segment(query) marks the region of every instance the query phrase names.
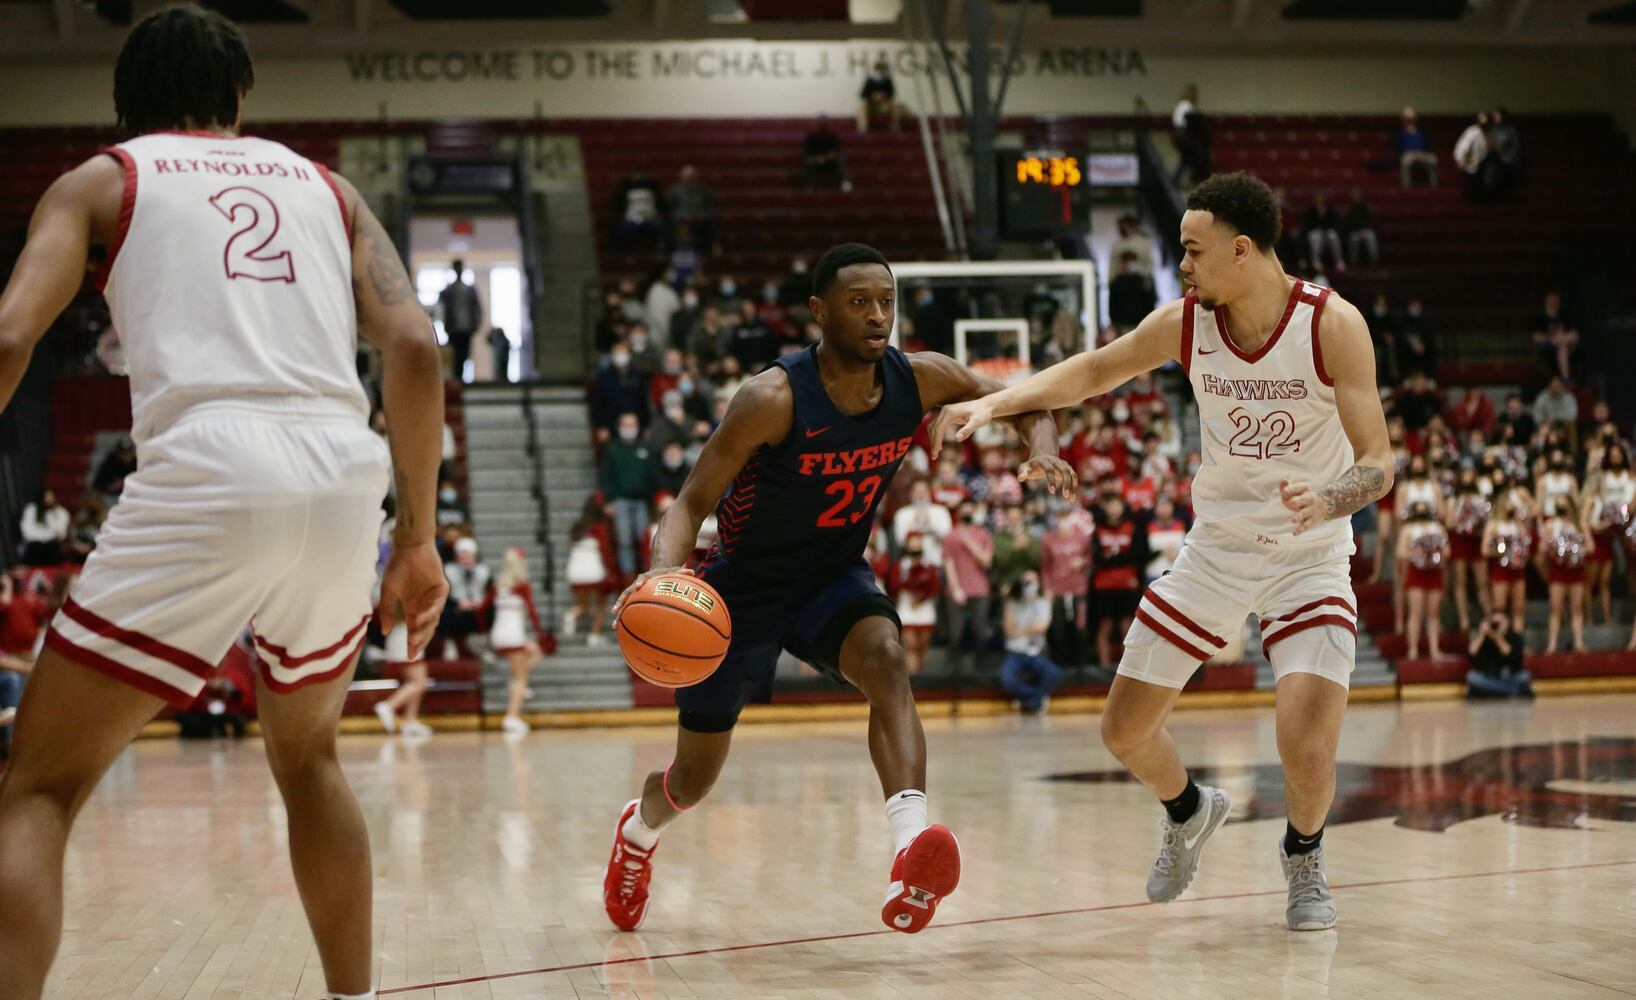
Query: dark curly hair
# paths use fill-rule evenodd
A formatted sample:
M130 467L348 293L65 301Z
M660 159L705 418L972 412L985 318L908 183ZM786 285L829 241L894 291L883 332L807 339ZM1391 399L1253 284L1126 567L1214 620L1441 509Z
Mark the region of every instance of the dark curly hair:
M889 263L883 255L872 247L859 243L844 243L831 248L820 258L814 270L813 281L813 294L821 298L825 295L842 268L857 264L879 264L891 271Z
M1210 212L1216 221L1223 223L1250 239L1263 253L1272 250L1282 231L1281 214L1271 189L1258 178L1243 172L1212 175L1193 189L1187 198L1187 209Z
M131 29L118 56L114 78L114 100L119 126L131 134L188 128L229 127L238 117L241 97L253 87L254 72L245 36L231 20L219 13L189 4L176 4L150 13Z

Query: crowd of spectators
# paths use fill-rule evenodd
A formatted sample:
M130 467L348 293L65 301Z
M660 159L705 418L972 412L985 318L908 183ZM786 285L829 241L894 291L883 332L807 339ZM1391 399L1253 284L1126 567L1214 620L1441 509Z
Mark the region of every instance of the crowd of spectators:
M1580 395L1558 374L1530 401L1513 392L1500 405L1481 387L1445 394L1424 367L1416 367L1398 389L1386 393L1388 429L1398 466L1394 491L1375 508L1374 579L1392 581L1394 631L1406 637L1408 657L1468 654L1480 669L1514 674L1522 652L1587 651L1587 624L1630 626L1629 616L1615 617L1615 567L1622 563L1630 591L1636 591L1636 487L1627 440L1600 399L1582 411ZM1526 602L1530 589L1548 598L1549 612L1543 637L1527 635ZM1452 598L1454 625L1472 636L1468 649L1442 646L1444 596ZM1630 631L1627 648L1636 651L1636 630Z
M1466 199L1474 204L1505 199L1523 183L1524 173L1520 134L1509 112L1497 107L1491 110L1479 112L1462 130L1451 151L1452 161L1461 171ZM1416 176L1423 174L1432 188L1438 185L1439 159L1419 125L1418 112L1412 107L1405 107L1401 114L1399 128L1394 138L1394 147L1403 188L1414 188Z
M1191 519L1190 484L1200 456L1185 452L1170 399L1145 375L1117 392L1058 415L1062 452L1083 478L1077 504L1019 485L1012 472L1022 453L1007 428L990 426L934 466L926 440L918 441L883 504L869 555L902 620L908 664L919 671L940 647L943 670L968 677L1001 664L1001 680L1025 708L1040 707L1065 669L1092 677L1116 663L1118 644L1143 587L1175 559ZM1379 295L1365 309L1399 466L1399 489L1357 520L1381 578L1394 582L1395 630L1409 638L1411 656L1465 652L1440 645L1443 596L1450 596L1450 621L1477 637L1491 609L1501 607L1530 651L1583 646L1583 623L1612 621L1611 584L1615 565L1632 566L1630 473L1604 402L1585 408L1562 373L1573 373L1577 335L1554 293L1535 325L1541 376L1555 375L1537 395L1498 400L1480 389L1448 394L1437 384L1438 336L1418 297L1398 305ZM577 605L568 615L597 624L609 598L646 565L656 515L673 499L739 385L776 356L814 343L820 333L806 311L806 267L797 260L786 277L747 297L731 277L657 271L645 289L627 281L609 292L597 340L603 360L588 392L602 486L576 528L569 562ZM1378 251L1368 204L1355 192L1343 210L1316 199L1305 230L1294 233L1295 270L1373 263ZM1113 251L1120 267L1109 288L1111 323L1098 342L1117 337L1153 306L1152 254L1134 219L1125 219ZM937 339L946 302L930 288L913 287L898 326L908 348L951 349ZM1546 636L1524 637L1522 585L1509 578L1518 565L1552 601ZM1065 353L1053 332L1054 310L1041 308L1034 354L1046 364ZM1428 536L1428 521L1439 525L1451 545L1441 556ZM714 528L707 520L697 554L708 550Z

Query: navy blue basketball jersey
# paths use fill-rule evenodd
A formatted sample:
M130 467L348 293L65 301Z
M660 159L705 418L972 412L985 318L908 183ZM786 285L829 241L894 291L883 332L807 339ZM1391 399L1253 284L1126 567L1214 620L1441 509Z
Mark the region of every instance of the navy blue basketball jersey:
M878 505L908 449L925 412L910 361L901 351L890 347L877 366L883 390L879 404L867 414L842 415L823 386L815 347L781 357L776 363L785 369L793 395L793 420L788 438L774 446L762 446L746 463L717 507L719 552L740 572L771 581L803 579L856 565L865 552Z

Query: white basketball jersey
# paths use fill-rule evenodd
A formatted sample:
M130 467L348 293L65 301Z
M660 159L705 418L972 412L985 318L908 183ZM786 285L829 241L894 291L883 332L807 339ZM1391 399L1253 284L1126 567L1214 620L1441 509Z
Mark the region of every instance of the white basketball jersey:
M1199 522L1215 525L1264 545L1282 548L1331 545L1351 537L1349 518L1327 520L1295 537L1290 512L1279 500L1280 481L1306 482L1315 490L1343 475L1354 463L1354 453L1339 418L1332 381L1323 365L1317 330L1330 290L1297 279L1279 324L1255 353L1240 351L1227 334L1225 309L1206 310L1190 291L1185 299L1181 356L1199 407L1203 462L1193 484L1193 500Z
M160 132L142 136L110 149L125 168L125 190L119 228L100 279L130 369L135 441L151 438L196 403L298 397L316 407L353 409L366 420L369 406L356 372L356 316L353 296L350 226L341 194L326 169L277 143L260 139Z

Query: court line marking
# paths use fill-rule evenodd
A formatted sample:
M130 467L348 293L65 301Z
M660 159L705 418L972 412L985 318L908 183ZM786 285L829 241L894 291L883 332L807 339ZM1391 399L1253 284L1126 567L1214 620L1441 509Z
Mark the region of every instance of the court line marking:
M671 952L502 973L376 990L379 997L513 978L551 974L649 961L654 962L689 957L890 935L900 932L883 929ZM1160 906L1241 899L1282 894L1285 890L1266 890L1185 898L1164 905L1143 901L970 919L930 925L926 930L934 930ZM1619 861L1369 881L1332 885L1332 891L1399 885L1636 865L1634 860Z

